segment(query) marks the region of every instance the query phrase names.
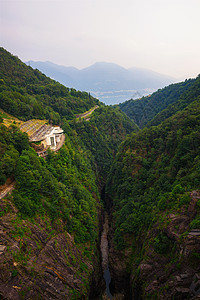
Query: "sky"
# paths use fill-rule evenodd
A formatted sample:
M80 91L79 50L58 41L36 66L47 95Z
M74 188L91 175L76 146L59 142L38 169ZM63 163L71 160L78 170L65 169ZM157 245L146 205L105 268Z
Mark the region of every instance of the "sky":
M39 61L50 61L57 64L76 67L80 69L101 61L116 63L126 68L136 67L148 69L178 78L183 79L197 76L200 72L200 0L0 0L0 34L1 46L24 61L32 60Z

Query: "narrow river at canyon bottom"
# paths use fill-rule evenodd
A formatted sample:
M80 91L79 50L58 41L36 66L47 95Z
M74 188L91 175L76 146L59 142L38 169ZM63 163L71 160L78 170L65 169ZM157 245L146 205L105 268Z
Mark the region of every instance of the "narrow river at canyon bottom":
M110 286L111 278L109 269L108 258L108 250L109 252L108 245L108 229L109 231L108 216L106 212L105 214L105 221L103 227L103 231L101 237L101 248L102 262L102 266L104 274L104 278L106 285L106 295L108 299L112 299L113 298L111 294L109 284Z

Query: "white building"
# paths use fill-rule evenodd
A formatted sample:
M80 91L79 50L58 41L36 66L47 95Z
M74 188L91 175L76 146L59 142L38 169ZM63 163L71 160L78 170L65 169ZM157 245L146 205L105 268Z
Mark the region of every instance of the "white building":
M46 135L45 136L45 140L44 140L41 142L45 145L43 146L48 146L53 150L55 150L57 145L61 140L61 137L63 133L63 131L59 126L57 127L52 127L52 129L50 133Z
M33 119L23 123L20 127L22 131L27 133L31 142L39 142L43 145L43 149L45 150L50 147L50 149L55 151L61 147L64 142L64 138L65 138L63 131L59 126L54 127L50 125L47 125L45 120L41 120Z

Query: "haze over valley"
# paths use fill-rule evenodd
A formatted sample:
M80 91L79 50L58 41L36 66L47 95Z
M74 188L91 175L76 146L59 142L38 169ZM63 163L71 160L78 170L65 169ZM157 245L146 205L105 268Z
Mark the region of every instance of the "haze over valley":
M113 63L103 62L98 62L86 68L80 70L74 67L68 67L51 63L53 62L28 61L26 64L39 70L56 81L58 81L68 87L72 87L81 91L86 91L106 104L117 104L126 100L139 98L150 94L158 89L175 82L175 78L148 70L140 68L131 68L127 69Z
M0 57L0 299L9 300L100 300L143 300L200 299L200 34L200 0L0 0L0 34L1 38Z

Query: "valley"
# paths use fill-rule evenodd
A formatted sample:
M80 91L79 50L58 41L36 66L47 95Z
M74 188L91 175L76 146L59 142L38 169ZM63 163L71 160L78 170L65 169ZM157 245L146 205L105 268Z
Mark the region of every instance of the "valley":
M137 99L152 93L158 89L175 82L175 78L149 70L138 68L131 68L127 69L114 63L98 62L90 66L80 70L74 67L69 67L55 64L51 62L46 62L30 61L25 64L39 70L48 76L66 86L69 87L69 86L82 91L82 90L86 91L107 105L112 105L124 102L128 99Z
M198 299L200 295L200 121L200 77L167 87L156 92L151 96L114 106L106 106L88 93L65 87L21 62L18 58L1 48L0 55L1 82L0 89L0 185L2 193L11 184L11 191L0 196L0 297L7 300L36 299L121 299ZM30 136L35 137L32 127L39 130L46 126L53 128L59 127L64 137L61 147L55 151L47 149L45 157L39 156L36 151L40 141L30 140ZM31 120L31 125L29 135L19 128Z

